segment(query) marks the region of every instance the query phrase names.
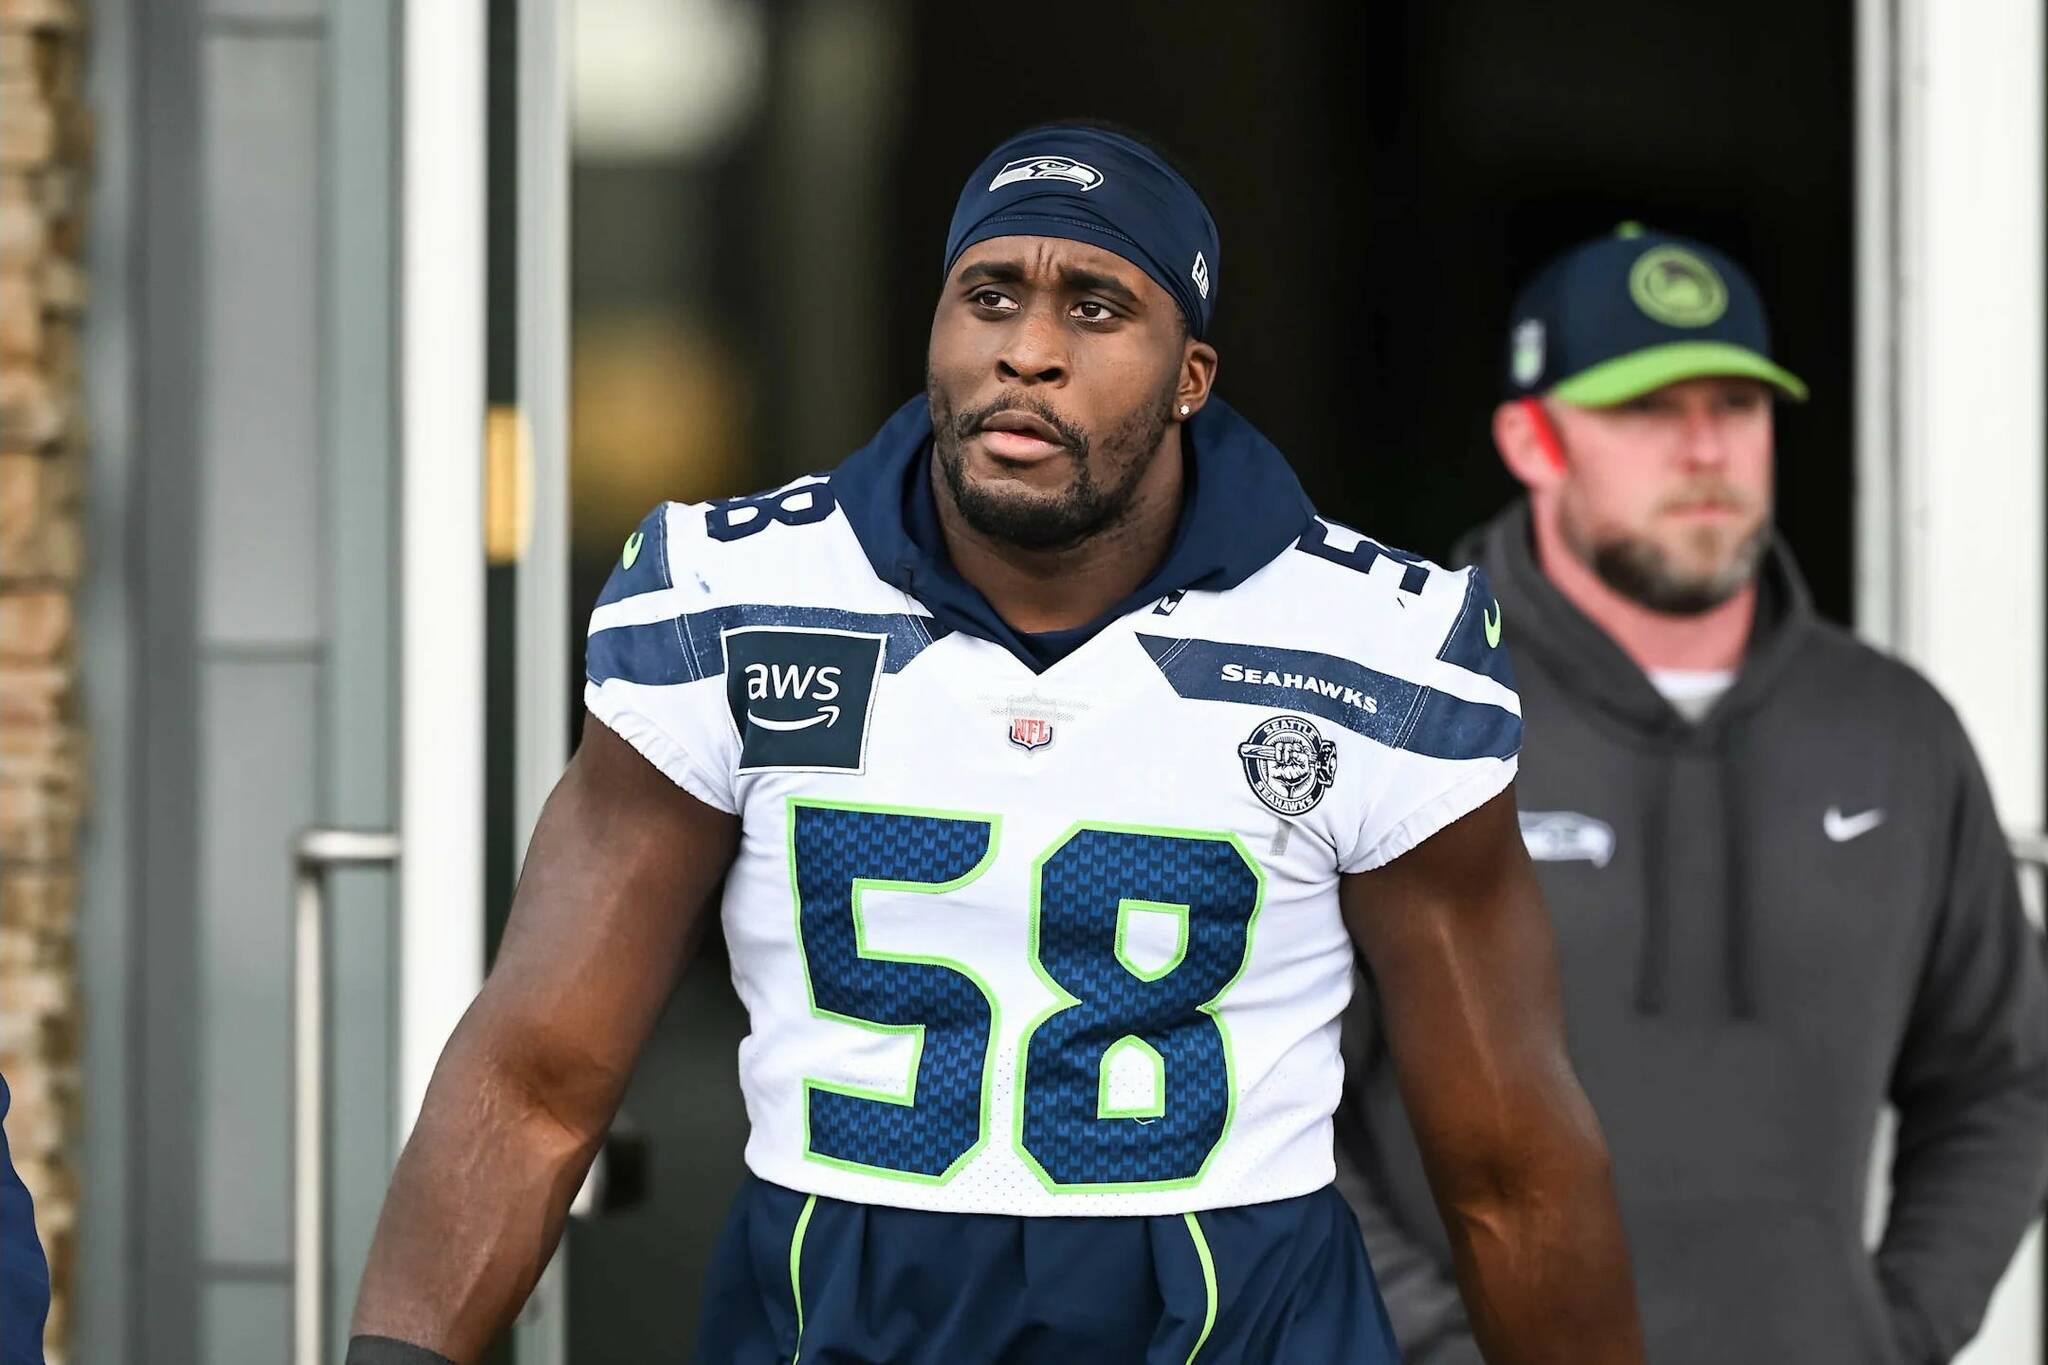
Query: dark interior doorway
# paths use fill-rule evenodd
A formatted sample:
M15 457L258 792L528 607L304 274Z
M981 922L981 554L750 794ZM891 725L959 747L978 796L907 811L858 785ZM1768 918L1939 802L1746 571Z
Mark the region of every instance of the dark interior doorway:
M960 179L999 137L1035 121L1073 113L1108 118L1147 131L1185 163L1221 226L1219 391L1288 451L1324 512L1432 557L1513 493L1486 436L1502 365L1507 311L1516 282L1554 251L1631 218L1714 241L1752 269L1772 310L1779 355L1812 385L1813 401L1779 416L1780 518L1827 616L1848 619L1852 578L1853 6L1845 0L1805 5L1729 0L1713 8L1581 0L1568 11L1505 0L1427 0L1305 7L1055 0L1019 20L937 0L917 0L890 25L901 84L888 156L881 313L871 319L886 380L813 450L781 451L773 428L818 382L787 364L775 332L746 311L778 266L776 232L749 229L791 198L753 134L702 176L717 186L718 216L677 219L711 243L685 271L733 327L762 427L751 475L714 492L737 492L838 462L919 382L943 235ZM575 1226L571 1234L571 1358L590 1365L683 1350L694 1337L699 1282L740 1167L744 1129L733 1056L745 1024L714 947L677 991L625 1105L647 1144L647 1199L638 1207ZM662 239L616 173L576 176L577 289L630 287L607 222ZM574 566L575 638L629 521L576 539L605 547ZM772 49L792 7L763 5Z
M1131 3L1062 4L1033 12L1038 35L1073 34L1049 60L1042 42L1014 74L972 7L921 6L911 114L899 160L896 359L907 392L920 367L943 230L961 177L1004 133L1072 112L1107 117L1153 135L1187 167L1217 216L1223 244L1219 310L1220 391L1289 454L1325 512L1432 558L1513 493L1486 434L1505 359L1507 316L1517 283L1554 252L1630 218L1715 242L1752 269L1770 305L1780 355L1812 385L1813 401L1780 414L1781 517L1827 615L1848 619L1852 536L1853 7L1844 0L1797 6L1738 0L1714 8L1582 0L1565 10L1501 0L1379 0L1296 11L1220 4L1181 7L1164 27L1153 7Z

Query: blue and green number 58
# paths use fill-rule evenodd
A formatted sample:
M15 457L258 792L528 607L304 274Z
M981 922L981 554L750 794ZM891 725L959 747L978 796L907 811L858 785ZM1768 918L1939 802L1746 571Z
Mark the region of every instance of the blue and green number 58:
M1042 853L1035 863L1030 914L1032 962L1056 1002L1027 1028L1020 1052L1013 1142L1048 1189L1067 1192L1163 1189L1197 1182L1227 1131L1236 1102L1229 1039L1216 1007L1244 968L1264 888L1259 867L1231 835L1082 823ZM806 1081L806 1155L818 1161L894 1178L943 1184L988 1142L998 1005L989 986L956 959L876 951L865 942L862 900L871 889L943 895L982 876L998 855L999 816L790 801L789 848L798 933L814 1014L914 1040L908 1087L895 1093ZM1153 1105L1121 1110L1110 1102L1108 1075L1113 1059L1134 1050L1149 1057L1155 1074ZM1125 945L1133 915L1157 911L1177 918L1178 946L1163 964L1135 963Z

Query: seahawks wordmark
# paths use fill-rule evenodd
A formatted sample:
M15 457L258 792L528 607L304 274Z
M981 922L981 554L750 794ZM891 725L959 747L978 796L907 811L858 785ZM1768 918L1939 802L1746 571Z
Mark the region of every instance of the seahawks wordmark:
M1219 675L1221 681L1250 683L1313 692L1363 710L1368 714L1377 714L1379 708L1376 698L1356 688L1319 678L1311 674L1270 670L1234 663L1222 664Z

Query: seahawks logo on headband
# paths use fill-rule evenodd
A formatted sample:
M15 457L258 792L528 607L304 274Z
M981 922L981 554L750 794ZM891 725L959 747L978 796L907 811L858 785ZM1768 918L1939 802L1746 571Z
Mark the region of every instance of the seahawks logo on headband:
M1031 180L1064 180L1079 186L1082 191L1092 190L1104 182L1104 175L1094 167L1065 157L1045 155L1011 161L1002 167L988 187L991 192L1006 185Z

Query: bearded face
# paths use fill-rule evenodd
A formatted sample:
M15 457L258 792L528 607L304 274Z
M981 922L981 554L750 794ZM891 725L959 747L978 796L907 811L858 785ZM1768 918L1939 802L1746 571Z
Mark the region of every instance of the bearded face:
M1674 384L1612 409L1580 409L1558 404L1556 419L1568 469L1556 492L1558 528L1566 547L1617 593L1652 610L1678 616L1702 613L1728 600L1752 581L1770 541L1771 527L1772 426L1769 393L1754 380L1702 379Z
M1560 501L1560 526L1566 545L1615 592L1652 610L1674 615L1696 615L1729 600L1752 580L1769 543L1771 527L1769 502L1744 498L1726 484L1689 488L1654 506L1648 516L1626 525L1602 520L1597 511L1569 496Z

